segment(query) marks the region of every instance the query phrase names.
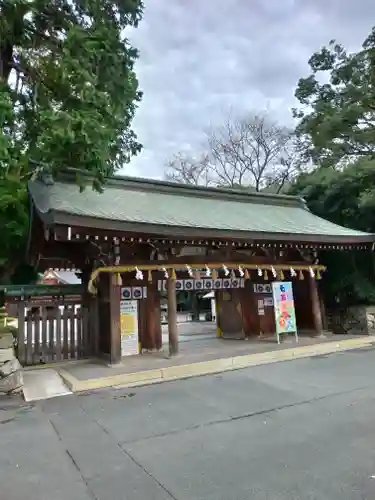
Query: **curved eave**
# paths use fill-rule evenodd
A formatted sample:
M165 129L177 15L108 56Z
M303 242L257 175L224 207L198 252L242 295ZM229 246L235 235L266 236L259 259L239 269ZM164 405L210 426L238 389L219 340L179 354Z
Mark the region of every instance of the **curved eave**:
M79 228L96 229L100 231L110 231L122 233L141 235L147 235L151 237L184 238L234 240L242 242L257 241L269 241L317 244L355 245L375 243L375 234L358 232L358 234L352 235L339 235L292 233L280 232L260 232L184 227L167 225L120 221L67 214L63 212L51 211L42 215L49 224L61 225Z

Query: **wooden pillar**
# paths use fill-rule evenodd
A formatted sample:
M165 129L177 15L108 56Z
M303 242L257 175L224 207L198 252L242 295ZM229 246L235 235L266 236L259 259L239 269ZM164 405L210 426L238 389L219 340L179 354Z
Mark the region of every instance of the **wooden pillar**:
M141 301L140 302L140 320L141 330L140 328L142 348L150 351L162 349L162 337L160 311L160 297L155 285L153 284L148 285L147 298Z
M313 326L315 331L317 335L323 334L323 326L321 310L320 306L320 302L317 283L314 277L309 275L309 281L310 295L312 310L313 322Z
M83 356L86 357L95 355L95 356L99 354L99 330L98 305L98 298L88 293L88 284L92 268L90 267L82 270L82 274L81 278L84 289L83 292L81 309L83 318L82 332L83 336Z
M98 345L97 355L110 363L111 342L110 329L111 322L109 290L109 282L110 276L107 274L102 274L99 278L97 283L98 291L97 299L98 303L98 332L97 347Z
M326 332L329 328L328 325L326 308L325 305L324 299L321 293L320 295L320 307L322 319L323 328Z
M179 350L178 334L177 321L177 312L176 289L176 281L170 275L167 282L168 302L168 323L169 345L169 355L172 356L177 355Z
M121 341L120 318L120 288L117 284L116 275L114 274L110 274L108 282L109 282L109 295L110 317L110 363L113 364L117 363L121 361Z

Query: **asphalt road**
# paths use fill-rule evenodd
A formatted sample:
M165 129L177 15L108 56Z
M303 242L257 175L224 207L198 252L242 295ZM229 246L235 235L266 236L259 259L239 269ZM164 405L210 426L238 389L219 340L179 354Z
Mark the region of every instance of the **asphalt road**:
M30 407L17 408L15 403L0 402L0 494L1 500L171 500L297 500L374 500L375 494L375 349L267 365L229 373L128 390L112 390L45 401Z

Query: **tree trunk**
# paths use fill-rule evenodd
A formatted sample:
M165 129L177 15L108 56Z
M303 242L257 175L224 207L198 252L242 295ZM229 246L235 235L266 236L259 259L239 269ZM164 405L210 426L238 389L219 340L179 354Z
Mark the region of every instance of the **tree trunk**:
M5 42L0 45L0 81L7 82L9 78L12 67L13 53L13 47L11 43Z
M6 28L6 35L3 34L3 40L0 40L0 81L7 83L13 66L14 47L22 40L25 25L24 22L24 18L31 7L29 2L21 2L17 5L15 5L10 2L1 8L0 13L1 18L5 20L5 24L9 23Z
M0 270L0 283L7 284L9 284L18 265L18 262L17 264L13 263L9 263L6 267L1 267Z

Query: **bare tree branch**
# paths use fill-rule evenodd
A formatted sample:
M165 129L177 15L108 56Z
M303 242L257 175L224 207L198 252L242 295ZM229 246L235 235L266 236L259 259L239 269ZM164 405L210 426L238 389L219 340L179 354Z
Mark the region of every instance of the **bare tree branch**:
M301 158L294 131L273 121L266 115L259 115L255 114L242 119L236 119L228 118L222 127L209 131L207 135L207 153L196 160L179 154L168 165L166 178L179 182L194 184L252 188L257 191L269 189L278 194L286 186L301 169Z
M209 176L208 155L202 155L198 158L193 158L183 154L184 153L178 153L167 163L167 170L165 174L166 179L170 181L185 184L209 186L211 183Z
M227 120L224 126L218 131L209 133L208 141L212 158L210 165L212 178L217 178L219 184L233 186L252 186L258 191L273 185L279 193L285 183L294 175L298 156L295 144L293 131L274 122L265 115L254 115L243 119Z

